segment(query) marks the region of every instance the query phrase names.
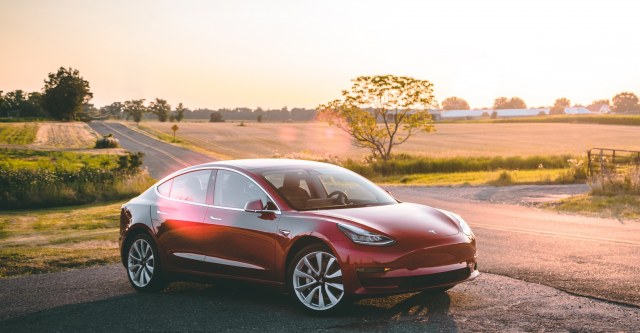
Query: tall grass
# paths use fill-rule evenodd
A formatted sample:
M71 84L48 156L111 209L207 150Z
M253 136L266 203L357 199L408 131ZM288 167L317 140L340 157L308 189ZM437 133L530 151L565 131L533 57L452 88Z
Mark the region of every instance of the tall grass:
M409 174L430 173L446 173L480 171L513 170L554 169L561 169L570 167L568 160L574 158L570 155L515 157L465 157L435 158L402 154L398 154L388 161L368 159L364 161L357 161L349 159L341 164L345 167L368 177L377 176L405 175Z
M603 177L599 175L589 178L588 183L592 190L592 194L597 195L640 195L640 167L637 166L626 173L614 173L614 172L607 174Z
M41 152L6 150L0 150L0 185L0 209L42 208L47 207L84 204L99 201L117 200L131 197L140 193L150 186L153 180L146 171L140 169L141 156L135 155L115 156L52 152Z

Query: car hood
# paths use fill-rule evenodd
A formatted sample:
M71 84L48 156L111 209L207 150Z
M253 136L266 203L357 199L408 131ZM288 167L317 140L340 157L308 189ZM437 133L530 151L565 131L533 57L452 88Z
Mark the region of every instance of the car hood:
M399 203L389 205L354 208L348 208L316 211L316 213L326 216L356 223L372 231L381 232L395 239L404 238L437 238L457 234L460 230L458 224L443 212L437 209L428 206L410 203Z

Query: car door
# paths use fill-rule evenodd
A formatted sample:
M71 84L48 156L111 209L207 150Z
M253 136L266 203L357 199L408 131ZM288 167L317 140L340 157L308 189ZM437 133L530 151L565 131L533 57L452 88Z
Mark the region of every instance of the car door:
M245 203L261 199L262 207L275 207L268 195L252 180L245 175L235 171L227 170L218 170L215 182L213 198L213 206L208 208L205 219L209 229L208 234L206 260L211 266L212 271L221 274L264 280L274 280L274 275L276 240L276 234L279 212L274 211L269 213L250 212L244 211Z
M155 225L158 225L158 245L169 255L171 262L179 268L188 269L190 261L184 259L203 254L199 246L203 241L205 227L204 218L207 211L207 199L211 204L211 197L209 185L212 181L212 170L207 169L189 172L175 177L165 182L157 187L158 197L156 204L151 206L151 215Z

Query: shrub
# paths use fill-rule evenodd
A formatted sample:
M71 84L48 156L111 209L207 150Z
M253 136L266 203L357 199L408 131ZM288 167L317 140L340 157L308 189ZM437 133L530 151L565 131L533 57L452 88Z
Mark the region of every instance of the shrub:
M101 138L97 139L94 148L101 148L99 149L106 148L118 148L119 146L119 141L117 138L113 137L113 134L110 134L106 135Z
M488 183L495 186L506 186L511 185L514 183L513 179L511 175L508 171L505 171L501 172L497 179L496 179L492 181Z
M0 205L0 209L37 208L70 205L84 204L93 202L129 198L140 193L150 186L153 180L146 171L140 169L142 155L126 155L127 165L123 170L119 164L115 156L110 156L53 152L5 151L0 151Z

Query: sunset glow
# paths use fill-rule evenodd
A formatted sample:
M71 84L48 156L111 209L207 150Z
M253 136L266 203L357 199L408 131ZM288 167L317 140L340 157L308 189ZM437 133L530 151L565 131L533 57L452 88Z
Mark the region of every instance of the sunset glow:
M595 99L608 99L622 91L640 92L640 46L638 42L640 2L619 0L605 1L492 0L487 1L157 1L4 0L0 4L0 29L3 48L0 65L0 90L39 91L47 74L61 66L77 68L90 83L96 106L137 98L164 98L174 106L181 102L191 109L247 106L252 108L313 107L339 96L340 91L350 86L349 80L361 75L390 74L411 76L433 82L438 101L453 95L466 99L473 108L490 107L497 96L520 96L530 107L551 106L556 98L567 97L574 103L588 104Z

